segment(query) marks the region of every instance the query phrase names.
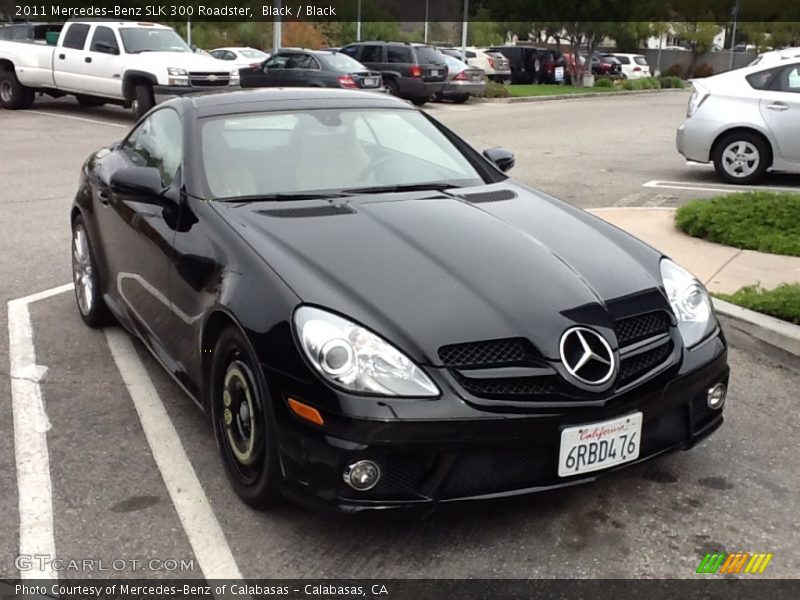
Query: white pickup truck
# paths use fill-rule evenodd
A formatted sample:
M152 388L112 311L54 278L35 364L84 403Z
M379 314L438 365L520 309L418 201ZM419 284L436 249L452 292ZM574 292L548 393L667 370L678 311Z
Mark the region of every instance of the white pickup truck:
M36 35L26 35L20 31L9 33L20 25L0 26L0 105L7 109L23 109L32 107L37 91L56 97L72 93L82 105L91 106L114 103L132 108L138 117L144 114L157 102L165 98L193 92L239 87L239 73L223 61L195 53L171 27L150 23L98 21L68 21L61 30L55 46L46 43L44 31L31 26L29 31L38 31Z

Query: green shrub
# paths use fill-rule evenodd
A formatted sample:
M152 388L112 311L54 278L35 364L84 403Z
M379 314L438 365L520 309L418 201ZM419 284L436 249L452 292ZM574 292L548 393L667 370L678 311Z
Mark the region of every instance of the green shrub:
M510 97L511 94L507 88L503 85L497 82L487 81L485 91L482 95L482 97L489 98L501 98Z
M622 84L622 88L626 90L631 90L640 89L637 85L637 80L625 79L627 80L623 80Z
M674 88L678 88L683 89L687 87L687 85L685 81L679 77L678 76L674 76L670 78L672 83L672 87Z
M733 294L714 294L720 298L728 302L796 324L800 325L800 284L783 284L772 290L766 290L757 285L743 287Z
M735 247L785 255L800 256L800 194L781 193L766 191L724 194L707 200L694 200L679 208L676 213L675 223L679 229L692 236Z
M605 78L600 78L595 81L594 87L606 88L610 88L614 87L614 82L609 78L603 77Z
M672 82L672 77L660 77L659 79L661 86L662 89L672 88L673 87Z

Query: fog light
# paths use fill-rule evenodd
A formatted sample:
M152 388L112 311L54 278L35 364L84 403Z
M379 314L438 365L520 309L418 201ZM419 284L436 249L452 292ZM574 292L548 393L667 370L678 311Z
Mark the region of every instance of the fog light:
M362 460L349 465L345 470L343 474L343 478L346 484L358 491L366 491L371 489L377 485L381 475L378 465L371 461L367 460Z
M712 409L721 409L725 402L726 396L726 386L720 383L715 385L707 391L707 404Z

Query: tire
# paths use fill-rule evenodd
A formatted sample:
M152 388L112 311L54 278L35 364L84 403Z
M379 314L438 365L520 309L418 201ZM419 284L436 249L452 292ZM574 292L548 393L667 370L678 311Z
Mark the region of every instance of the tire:
M766 171L772 163L772 155L770 146L762 137L755 133L746 131L725 134L715 145L713 155L713 161L715 169L720 178L729 183L745 185L754 183L762 179Z
M258 360L248 341L237 328L230 326L224 329L217 340L213 353L211 372L211 412L216 437L229 480L236 493L247 504L254 508L263 510L275 504L280 498L281 469L279 463L272 407Z
M459 95L450 97L450 99L453 103L460 104L464 103L470 98L469 94L461 94L463 95Z
M82 106L87 107L99 107L104 105L107 103L103 100L95 97L82 95L77 95L76 98L77 102Z
M399 89L396 81L392 80L388 80L385 84L386 89L388 94L394 96L399 96Z
M35 91L21 84L17 78L15 71L12 69L0 71L0 103L6 110L18 110L30 108L33 105L35 97Z
M417 97L419 98L412 98L411 101L414 105L418 106L422 106L427 103L429 99L428 97L421 98Z
M72 229L72 263L73 279L76 302L79 313L85 324L92 328L98 328L112 323L113 319L102 297L102 285L92 244L83 217L79 215L73 222Z
M134 99L132 105L132 109L137 119L138 119L145 115L155 104L153 92L151 86L147 84L136 84L134 91Z

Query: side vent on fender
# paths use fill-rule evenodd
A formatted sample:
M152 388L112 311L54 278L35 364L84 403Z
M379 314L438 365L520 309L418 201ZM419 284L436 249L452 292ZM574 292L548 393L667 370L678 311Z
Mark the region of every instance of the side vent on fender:
M263 210L257 211L260 214L271 217L280 218L292 218L323 217L356 214L356 211L347 205L328 205L324 206L316 206L300 208L287 208Z
M472 203L477 203L494 202L513 199L517 197L517 195L514 191L507 189L500 189L463 195L461 197L465 200Z

